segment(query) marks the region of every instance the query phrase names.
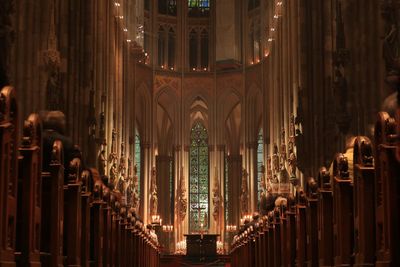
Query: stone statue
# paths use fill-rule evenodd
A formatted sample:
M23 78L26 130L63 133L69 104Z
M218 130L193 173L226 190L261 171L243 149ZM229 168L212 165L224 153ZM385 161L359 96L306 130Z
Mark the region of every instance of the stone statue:
M286 132L284 128L282 128L281 135L281 143L280 160L280 164L285 164L286 158L287 154L286 156L286 147L285 134Z
M134 169L134 174L132 180L133 189L132 202L132 206L136 213L138 213L140 205L140 198L138 190L139 186L138 182L137 167L135 164Z
M248 203L248 197L249 199L248 192L247 180L248 174L247 172L244 168L242 171L242 176L241 193L240 197L241 209L242 215L243 215L247 214L249 210Z
M153 167L151 173L151 177L150 196L150 211L151 215L157 215L158 207L157 187L156 180L156 169L157 168Z
M102 177L106 175L106 158L105 151L106 150L102 149L98 156L98 161L97 159L98 165L98 170L101 177L102 175Z
M289 173L291 178L296 177L297 163L297 158L294 152L292 151L289 156L288 162L289 164Z
M184 173L184 169L182 166L180 177L178 190L177 195L177 204L178 214L180 221L183 221L185 219L187 207L186 190Z
M214 206L213 217L215 221L218 221L219 215L220 214L221 198L219 182L218 174L218 170L219 169L215 168L214 189L213 187L213 204Z
M280 168L279 159L278 148L277 144L274 144L272 159L272 170L274 174L278 173Z
M110 172L109 170L110 185L111 189L115 189L116 184L117 180L116 182L118 175L117 166L115 161L111 163Z

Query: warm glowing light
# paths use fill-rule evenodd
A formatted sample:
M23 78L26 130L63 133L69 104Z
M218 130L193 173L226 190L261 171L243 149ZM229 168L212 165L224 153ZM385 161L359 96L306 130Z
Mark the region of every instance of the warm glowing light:
M207 68L202 69L205 71L207 71Z
M259 61L261 60L257 59L257 63L261 62Z
M126 32L129 30L126 28L123 29L125 33Z
M195 68L192 68L193 71L195 71Z
M276 5L279 6L280 6L284 3L282 1L278 1Z
M273 32L275 31L275 28L273 27L272 26L270 30Z
M276 13L274 16L275 19L278 19L279 17Z
M174 67L169 68L173 71L174 69Z
M115 1L115 6L118 7L120 6L120 3L116 2Z
M164 65L162 65L161 68L164 69Z
M121 16L118 17L121 19L125 18L121 15Z
M148 55L148 53L146 51L145 54L146 58Z
M130 43L132 41L129 39L127 39L127 42Z
M252 60L250 64L253 65L254 63Z
M273 40L274 39L270 38L269 37L268 42L272 42Z

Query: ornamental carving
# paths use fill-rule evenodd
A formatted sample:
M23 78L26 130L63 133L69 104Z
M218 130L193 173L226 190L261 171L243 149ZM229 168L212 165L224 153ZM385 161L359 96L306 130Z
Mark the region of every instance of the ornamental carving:
M213 217L215 221L218 221L220 213L221 207L221 200L220 183L218 175L218 170L219 169L215 168L214 189L213 187L213 197L212 199L214 208L213 213Z
M150 215L157 215L158 207L157 185L156 182L156 169L154 166L151 171L151 176L150 195Z
M186 188L185 181L184 172L184 168L182 167L179 181L179 185L177 191L177 203L178 217L180 221L183 221L185 218L187 210Z

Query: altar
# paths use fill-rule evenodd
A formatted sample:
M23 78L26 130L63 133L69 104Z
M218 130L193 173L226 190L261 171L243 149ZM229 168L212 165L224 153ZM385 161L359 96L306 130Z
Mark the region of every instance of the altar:
M186 255L190 257L215 257L217 254L217 237L220 235L214 234L189 234L185 235L186 239L186 243L187 249Z

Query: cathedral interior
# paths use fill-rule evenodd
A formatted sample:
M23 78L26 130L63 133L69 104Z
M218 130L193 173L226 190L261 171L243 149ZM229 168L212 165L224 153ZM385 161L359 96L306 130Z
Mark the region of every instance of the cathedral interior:
M368 266L399 267L400 261L400 0L33 0L0 0L0 267L114 266L119 267L237 266L244 267L316 266Z

